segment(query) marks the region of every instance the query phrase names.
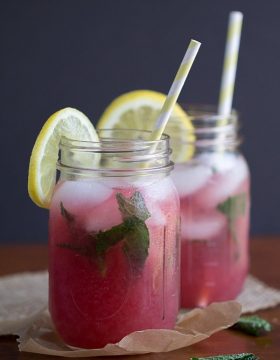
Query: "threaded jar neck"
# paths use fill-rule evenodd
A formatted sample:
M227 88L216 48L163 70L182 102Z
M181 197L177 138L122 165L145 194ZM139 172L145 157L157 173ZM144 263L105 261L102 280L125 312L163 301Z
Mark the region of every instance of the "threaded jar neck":
M241 143L238 133L239 128L238 113L233 110L231 114L227 116L217 114L217 110L214 106L202 105L191 105L187 106L183 106L186 110L190 121L191 127L186 130L184 134L180 133L180 138L175 137L171 138L171 149L182 148L187 153L194 155L197 153L212 151L235 151Z
M146 175L162 172L168 173L172 170L173 164L170 159L171 151L169 145L169 135L163 135L159 141L150 141L151 131L115 129L102 129L98 130L99 142L83 141L79 141L62 137L60 144L60 156L57 167L62 173L70 175L77 175L86 177L99 176L116 176L121 177L125 176Z

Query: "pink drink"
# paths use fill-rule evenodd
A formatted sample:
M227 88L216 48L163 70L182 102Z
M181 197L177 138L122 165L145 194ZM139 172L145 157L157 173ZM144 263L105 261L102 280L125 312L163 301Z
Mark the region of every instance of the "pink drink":
M177 164L173 173L173 178L179 194L181 209L181 234L182 238L181 261L181 303L183 307L205 306L214 301L221 301L233 299L239 294L248 270L248 241L250 200L249 199L249 172L245 161L242 156L231 153L209 153L200 155L188 163Z
M178 235L179 203L177 193L172 181L167 177L154 176L153 180L130 183L120 179L117 184L110 179L70 181L59 181L51 205L49 226L50 238L49 246L50 256L49 270L50 274L50 310L56 329L66 343L76 347L91 348L100 348L109 343L116 343L132 331L154 328L173 328L178 310L178 283L179 279L178 250ZM127 232L120 237L115 229L111 237L107 231L126 221L120 208L120 199L127 201L136 195L142 199L149 214L137 227L137 231ZM143 230L146 226L150 243L143 249ZM100 250L106 241L112 242L100 256ZM106 237L100 242L100 231L107 233ZM147 211L139 205L137 210Z

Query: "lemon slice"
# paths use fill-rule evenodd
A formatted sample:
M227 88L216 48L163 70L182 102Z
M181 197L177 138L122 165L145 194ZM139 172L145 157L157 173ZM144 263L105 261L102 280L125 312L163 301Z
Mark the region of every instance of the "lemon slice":
M56 180L56 163L58 159L59 143L62 136L72 139L84 141L98 141L98 136L90 120L81 112L72 108L65 108L51 115L45 123L38 136L32 151L29 167L28 182L28 189L29 195L35 204L48 209Z
M163 104L167 96L158 92L147 90L138 90L126 93L118 97L106 108L97 125L97 128L102 129L125 129L148 130L154 130L156 121ZM181 106L175 104L172 115L167 124L165 131L171 138L171 146L173 151L172 156L173 161L177 162L183 162L189 159L193 153L193 148L190 144L194 139L192 124L188 116Z

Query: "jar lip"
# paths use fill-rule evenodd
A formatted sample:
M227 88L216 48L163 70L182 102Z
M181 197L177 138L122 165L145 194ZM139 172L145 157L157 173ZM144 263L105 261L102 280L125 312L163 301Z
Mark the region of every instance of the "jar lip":
M69 138L63 135L60 140L60 147L73 147L79 149L93 149L98 148L98 149L115 146L119 148L121 146L126 144L127 145L132 142L138 146L146 145L146 147L159 145L168 142L170 138L167 134L163 133L159 140L150 140L148 136L152 134L152 131L147 130L129 129L96 129L100 141L80 140ZM104 136L106 133L110 134L115 133L130 134L130 137L126 138L109 136L110 135ZM131 134L134 134L135 138L131 138ZM147 137L147 139L136 136L142 136Z
M177 142L195 147L199 151L214 151L218 149L229 150L235 149L240 145L241 141L238 134L240 127L238 119L240 114L233 108L230 115L224 115L218 114L217 107L218 106L205 104L180 104L187 114L191 126L187 129L185 138L180 137L171 139L171 148ZM176 115L174 118L176 121Z
M226 120L227 123L237 123L239 118L240 114L235 108L232 109L230 114L226 115L222 115L218 113L218 109L217 105L209 104L198 104L200 103L195 104L181 103L180 105L188 115L191 121L204 120L213 121Z
M99 141L82 141L63 137L60 142L60 158L57 165L58 169L68 173L76 174L82 172L87 173L92 172L106 176L132 176L136 174L151 174L155 172L162 171L169 172L173 166L170 160L171 150L169 146L169 136L165 134L158 140L150 140L151 131L130 129L98 129Z

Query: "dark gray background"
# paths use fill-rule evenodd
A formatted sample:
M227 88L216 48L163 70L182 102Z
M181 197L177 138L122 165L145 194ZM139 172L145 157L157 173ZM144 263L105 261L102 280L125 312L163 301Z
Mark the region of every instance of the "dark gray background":
M180 98L180 102L207 103L217 103L228 17L230 10L244 11L244 24L241 44L234 105L242 114L243 126L242 131L245 141L242 149L249 163L252 174L252 234L279 234L280 172L279 134L280 124L279 113L280 59L280 4L279 0L256 1L188 0L42 0L0 0L0 80L1 94L0 98L1 134L1 233L0 242L47 242L47 211L36 207L27 196L27 175L29 158L36 136L47 117L56 110L68 106L76 107L86 113L95 122L109 102L121 93L135 89L150 89L167 92L191 37L202 42L202 46L187 83Z

